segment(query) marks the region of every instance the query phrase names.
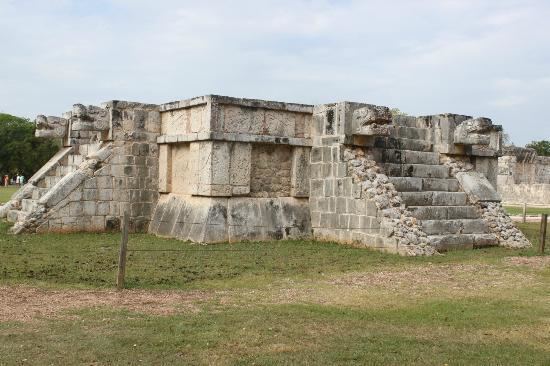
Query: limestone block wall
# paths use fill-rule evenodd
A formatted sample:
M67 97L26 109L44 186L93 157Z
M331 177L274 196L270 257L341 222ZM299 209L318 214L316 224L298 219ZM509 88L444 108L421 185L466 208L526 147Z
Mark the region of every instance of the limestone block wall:
M158 106L127 102L113 101L105 104L101 107L87 107L76 105L72 112L65 115L68 119L68 137L65 141L70 145L70 152L62 159L57 161L56 176L52 177L46 175L42 181L36 183L29 207L18 215L13 231L18 232L26 231L35 232L105 231L119 228L120 218L125 211L130 214L131 231L146 231L154 208L158 199L158 149L156 140L160 132L160 117Z
M250 197L287 197L291 195L291 179L292 157L292 147L287 145L261 144L253 144L251 154L254 157L251 159L250 176Z
M550 206L550 184L527 184L523 183L521 184L498 184L499 191L504 203L515 204L521 204L526 203L530 205L541 205Z
M90 207L85 216L91 217L98 222L97 230L102 224L104 229L116 229L125 210L130 214L130 228L134 231L146 232L154 208L158 199L158 148L156 140L160 132L160 114L158 110L158 106L138 103L114 101L102 106L109 111L111 128L109 132L113 149L112 155L95 174L93 178L86 181L83 188L83 197L90 203L83 203L83 209ZM95 200L95 211L92 207Z
M213 197L218 196L244 195L250 193L250 167L251 145L247 143L206 140L206 141L181 142L159 145L160 158L162 163L160 167L159 188L160 193L172 193Z
M159 145L159 188L160 200L149 228L150 232L160 235L202 242L211 242L299 237L311 236L310 218L307 198L309 194L309 161L311 118L311 106L216 96L206 96L197 98L161 105L161 134L157 141Z
M407 216L399 208L400 200L393 186L369 153L369 146L374 146L375 139L362 136L354 136L353 131L356 127L360 129L366 126L357 126L353 118L355 112L365 108L370 109L364 113L370 115L372 110L373 119L378 119L377 113L380 107L356 103L343 102L316 106L314 110L314 144L310 156L310 208L314 238L318 240L332 241L370 247L391 252L411 255L432 254L433 250L426 241L421 239L426 236L418 227L414 221L407 218L400 222L393 220ZM408 222L408 228L395 234L404 222ZM413 238L414 243L400 236L408 233Z
M504 202L521 204L522 203L546 205L550 205L550 157L537 156L533 149L519 148L506 148L503 156L498 159L498 190L501 195Z
M312 147L311 155L311 178L310 205L312 224L315 238L320 240L335 241L346 243L359 243L378 248L385 248L396 253L397 249L396 242L389 239L385 240L381 235L381 228L377 207L374 200L368 199L364 196L361 182L354 182L350 172L351 167L344 157L345 146L340 145Z
M501 128L488 119L452 114L445 114L421 117L403 116L392 117L388 108L366 104L344 102L316 106L314 110L313 146L310 159L311 171L310 204L315 239L340 241L410 255L432 254L436 250L448 250L496 245L521 247L529 245L523 236L517 233L500 205L500 199L494 189L496 185L496 166L501 147ZM487 184L487 193L480 199L466 193L455 176L457 172L475 170Z

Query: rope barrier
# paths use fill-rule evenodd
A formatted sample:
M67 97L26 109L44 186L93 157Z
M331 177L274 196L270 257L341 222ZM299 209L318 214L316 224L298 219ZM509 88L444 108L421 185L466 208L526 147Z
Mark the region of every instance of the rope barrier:
M206 253L213 252L256 252L264 254L267 253L272 252L270 248L258 248L256 249L128 249L127 252L202 252ZM0 253L0 256L5 255L55 255L53 254L61 255L87 253L94 253L98 254L103 253L108 253L111 251L116 251L117 247L109 248L109 251L92 251L88 250L84 251L66 252L31 252L9 253ZM296 248L292 251L307 251L309 252L324 251L360 250L364 250L366 248L356 247L345 247L331 248L322 247L318 248Z

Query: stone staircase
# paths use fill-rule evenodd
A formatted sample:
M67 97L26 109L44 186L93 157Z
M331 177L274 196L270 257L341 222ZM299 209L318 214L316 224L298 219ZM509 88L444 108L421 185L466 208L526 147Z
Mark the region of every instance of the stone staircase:
M495 235L491 233L485 221L481 219L480 214L475 206L469 204L467 194L462 192L458 180L450 175L450 168L440 163L440 156L438 152L433 152L429 128L415 127L416 119L404 119L409 125L396 125L393 137L377 138L376 147L381 147L377 160L399 193L403 202L414 217L421 221L423 230L428 236L430 242L438 251L498 245L498 241Z
M82 155L71 153L66 155L54 162L49 170L42 175L36 182L33 182L33 176L29 182L33 183L37 186L32 190L32 197L22 199L19 207L9 210L6 217L8 221L14 223L24 221L30 213L36 209L39 199L44 195L62 179L67 174L77 169L79 165L83 160Z

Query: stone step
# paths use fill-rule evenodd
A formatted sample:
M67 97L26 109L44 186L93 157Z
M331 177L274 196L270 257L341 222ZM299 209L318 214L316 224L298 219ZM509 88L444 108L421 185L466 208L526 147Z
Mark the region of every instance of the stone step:
M388 176L399 177L407 177L430 178L450 178L450 167L443 165L437 165L415 164L397 164L387 163L382 165L385 171Z
M428 141L430 138L430 130L426 128L409 127L403 126L396 126L394 132L394 136L400 139L406 139L419 140Z
M411 150L407 150L387 149L383 150L382 157L382 163L412 164L439 165L440 163L439 157L439 153L430 152L426 152Z
M483 219L459 219L455 220L425 220L421 221L423 230L427 235L458 234L485 234L490 233L489 228Z
M443 220L466 219L478 219L480 216L478 210L473 206L410 206L406 209L411 212L412 216L420 220Z
M400 195L404 203L408 206L463 206L467 205L467 195L463 192L452 192L430 191L422 191L420 192L401 192Z
M427 140L421 140L404 138L400 138L399 140L398 138L398 146L397 148L405 150L428 152L432 151L433 146L431 142Z
M413 116L411 116L397 115L392 118L392 123L397 126L413 127L414 128L418 127L417 124L417 118Z
M462 249L471 249L498 245L498 240L494 234L446 234L442 235L429 235L428 240L433 247L440 252Z
M431 142L424 140L409 139L405 138L385 137L376 137L374 141L373 147L377 148L388 149L406 150L428 152L432 152L432 146Z
M428 191L437 191L458 192L461 188L459 183L456 178L423 178L423 190Z
M21 202L21 211L28 212L32 212L36 208L38 204L38 200L30 199L23 199Z
M18 210L9 210L7 214L7 221L13 223L20 221L24 221L27 217L29 214L29 212L26 212Z
M456 192L460 190L460 186L458 180L455 178L428 178L406 177L389 177L390 182L394 185L397 191L402 192L436 191Z
M47 188L35 188L33 191L32 195L32 199L34 200L38 200L45 194L50 190Z

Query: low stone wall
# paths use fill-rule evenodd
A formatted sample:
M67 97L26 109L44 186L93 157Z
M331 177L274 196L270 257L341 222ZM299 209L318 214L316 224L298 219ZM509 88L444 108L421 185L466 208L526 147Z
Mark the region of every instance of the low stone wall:
M498 172L498 190L502 197L503 203L550 205L550 157L537 156L533 149L512 147L504 150L505 155L499 158L498 163L499 167Z
M521 204L525 203L533 205L546 205L550 206L550 184L503 184L498 186L499 192L504 203L515 204Z

